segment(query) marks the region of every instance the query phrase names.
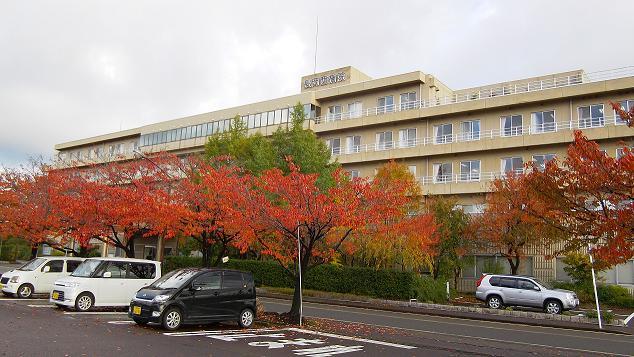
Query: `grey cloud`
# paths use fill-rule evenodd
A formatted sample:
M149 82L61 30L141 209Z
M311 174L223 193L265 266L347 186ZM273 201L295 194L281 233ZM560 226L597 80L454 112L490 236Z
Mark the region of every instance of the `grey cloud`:
M318 71L351 64L375 78L415 70L431 73L454 89L584 67L589 71L630 65L634 52L627 39L634 30L631 22L617 19L619 14L631 14L634 6L631 1L532 1L528 2L494 1L309 1L133 1L2 1L0 7L0 163L12 165L26 160L28 155L51 154L55 143L96 135L168 119L291 94L299 92L299 78L313 69L315 17L319 15Z

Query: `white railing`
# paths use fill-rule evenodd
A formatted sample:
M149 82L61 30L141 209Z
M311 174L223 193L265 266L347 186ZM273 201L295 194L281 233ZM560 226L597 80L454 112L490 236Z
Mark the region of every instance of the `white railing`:
M429 176L423 176L416 178L422 185L438 184L461 183L492 181L498 178L502 178L506 176L506 172L484 172L476 173L471 172L467 173L451 174ZM525 169L517 169L519 170L514 170L516 174L523 174Z
M540 80L481 89L476 91L468 92L459 92L452 95L430 100L422 100L384 106L334 114L328 114L314 119L316 124L333 121L342 120L379 115L392 112L418 109L458 103L490 98L524 93L577 85L587 83L634 76L634 66L617 68L588 73L583 73Z
M525 135L536 135L550 133L565 130L597 128L614 125L623 125L624 123L614 116L605 116L601 118L594 118L591 120L585 120L560 122L546 123L539 125L530 125L526 126L487 130L476 132L459 133L448 135L432 137L427 137L398 141L392 141L358 145L360 146L333 148L332 155L340 155L382 151L398 149L411 148L430 145L444 145L453 143L468 142L497 138L514 137Z

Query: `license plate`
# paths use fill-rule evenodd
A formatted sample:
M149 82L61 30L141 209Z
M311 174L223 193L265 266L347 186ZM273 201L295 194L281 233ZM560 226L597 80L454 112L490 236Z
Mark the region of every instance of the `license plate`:
M141 313L141 307L139 306L133 306L133 314L138 315L142 314Z
M52 295L52 299L54 300L58 300L59 298L59 293L57 292L53 292Z

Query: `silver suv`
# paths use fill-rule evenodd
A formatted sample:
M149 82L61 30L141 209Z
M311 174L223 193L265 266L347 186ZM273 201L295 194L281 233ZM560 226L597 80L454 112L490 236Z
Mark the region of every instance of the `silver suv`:
M548 285L532 277L524 276L496 275L487 275L485 274L477 281L476 298L486 302L487 306L493 309L498 309L502 308L506 305L542 308L545 312L553 314L559 314L566 310L573 309L579 305L579 301L576 294L572 291L557 289L553 289Z

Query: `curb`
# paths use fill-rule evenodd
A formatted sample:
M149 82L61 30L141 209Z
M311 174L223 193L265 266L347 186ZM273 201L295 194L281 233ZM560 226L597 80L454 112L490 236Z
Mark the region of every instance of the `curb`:
M537 320L532 318L497 314L503 312L503 310L490 310L496 313L486 314L472 312L443 310L412 306L407 302L401 302L397 305L385 304L380 304L369 302L346 300L340 300L311 297L304 297L303 300L309 302L339 306L361 308L384 311L411 313L424 315L450 317L474 320L520 324L532 326L562 328L574 330L611 333L629 335L633 334L627 327L613 326L607 326L600 330L597 326L575 322L554 320L547 318ZM292 296L288 295L264 292L257 292L258 297L272 298L284 300L292 300Z

